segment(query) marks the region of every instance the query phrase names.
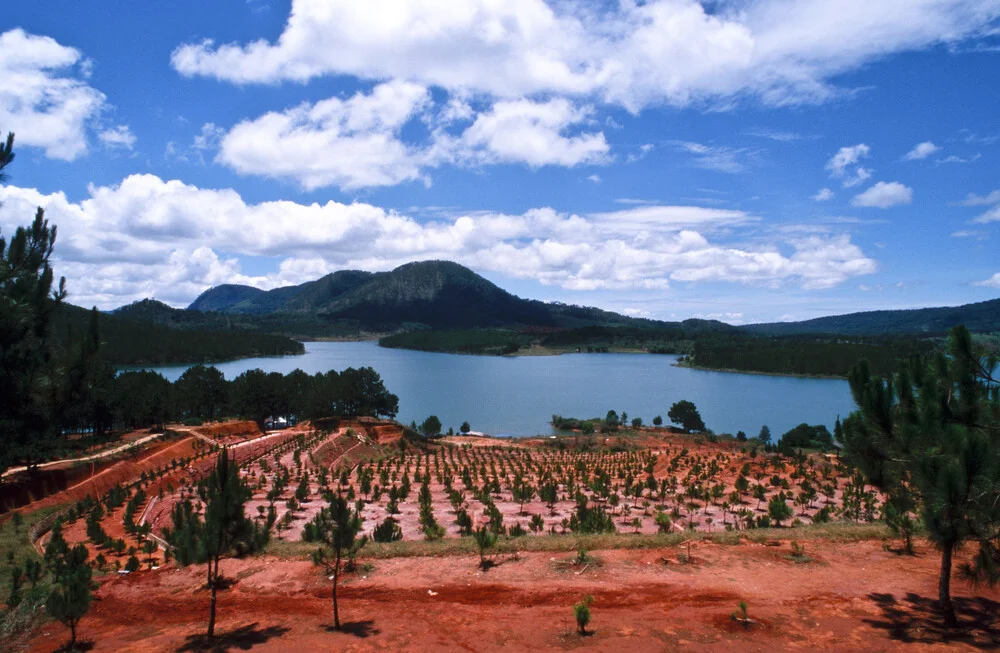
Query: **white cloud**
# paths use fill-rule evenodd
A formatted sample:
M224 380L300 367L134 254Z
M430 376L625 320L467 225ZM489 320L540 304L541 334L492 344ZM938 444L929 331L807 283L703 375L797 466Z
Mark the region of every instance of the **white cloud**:
M393 185L414 180L430 181L427 169L446 163L471 166L507 163L524 164L534 168L550 165L567 166L608 163L610 148L602 132L580 132L578 127L590 120L592 108L577 107L562 97L543 102L524 100L498 102L477 116L467 103L450 101L438 115L431 115L433 103L428 89L416 84L395 80L375 86L369 93L360 92L347 99L332 98L313 104L303 104L283 112L274 112L240 123L222 136L217 160L242 174L259 175L295 181L307 190L336 185L344 189ZM427 145L403 142L401 130L420 114L433 132ZM456 135L447 130L457 123L467 122L475 115L475 120ZM203 127L212 129L209 134L217 138L214 124Z
M471 125L457 138L438 131L430 155L431 160L448 160L475 165L491 163L523 163L533 168L551 165L571 167L583 164L603 164L609 161L609 146L602 132L569 133L572 128L588 121L593 112L591 107L576 107L566 99L558 98L543 102L535 102L528 99L496 102L489 111L479 114Z
M172 66L185 76L202 75L241 84L308 80L319 76L344 74L366 79L402 78L451 90L463 90L503 97L548 94L591 96L635 110L654 103L728 102L745 94L772 105L821 101L838 94L829 79L890 54L958 42L981 34L1000 13L998 0L840 0L732 2L712 3L708 9L695 0L631 0L603 5L537 0L469 0L459 3L434 0L383 0L361 3L350 0L293 0L287 24L277 41L219 44L207 41L179 46L172 55Z
M914 146L904 157L905 160L913 161L914 160L922 160L942 149L930 141L925 141Z
M990 278L985 280L974 282L974 285L987 287L996 288L1000 289L1000 272L993 274Z
M876 184L854 197L851 204L860 207L873 207L885 209L893 206L912 203L913 190L898 182L877 182Z
M859 185L871 177L872 170L859 165L860 160L868 157L870 153L870 147L863 143L853 146L846 146L841 148L827 163L825 167L830 173L831 178L841 179L845 188Z
M596 174L592 174L585 178L595 184L599 184L602 182L602 178L598 175Z
M4 130L16 132L19 144L43 148L48 158L71 161L87 152L87 127L106 107L106 97L83 81L87 68L80 52L74 48L63 46L50 37L32 35L18 28L0 34L0 125Z
M977 224L985 224L1000 221L1000 205L998 205L976 217L973 222Z
M133 149L137 139L130 129L128 125L120 125L104 130L98 134L99 139L106 147L113 148L121 148L129 150Z
M295 181L307 190L333 185L346 189L392 185L421 178L420 153L399 139L399 131L412 117L430 102L430 95L424 87L407 82L393 81L376 86L369 94L360 92L345 100L332 98L313 104L306 103L283 112L270 112L260 117L237 124L222 138L217 160L242 174L253 174Z
M813 200L819 202L827 201L831 200L835 196L832 190L828 188L822 188L814 195L812 197Z
M960 206L965 206L969 207L974 206L986 206L1000 203L1000 189L989 192L986 196L981 196L974 193L968 193L965 199L955 203Z
M742 148L734 148L722 146L710 146L695 142L677 141L674 145L679 149L693 155L695 167L721 172L736 174L747 171L748 167L746 161L756 158L756 152Z
M771 286L796 285L808 288L827 288L875 271L878 265L845 235L779 236L768 244L748 245L724 240L732 229L754 229L759 219L742 211L686 206L641 206L611 213L576 215L539 207L519 215L476 213L421 223L401 213L362 203L299 204L285 200L248 204L234 191L205 189L148 175L132 175L116 186L91 186L88 199L71 203L64 195L11 186L0 188L0 227L6 231L28 220L36 205L44 207L50 220L61 229L55 257L56 272L71 278L71 302L108 308L151 295L174 304L185 304L206 288L222 282L245 283L265 288L304 281L339 268L385 270L413 260L452 259L479 270L576 290L665 288L676 282L730 282ZM240 271L239 256L270 257L280 261L276 272L251 277Z

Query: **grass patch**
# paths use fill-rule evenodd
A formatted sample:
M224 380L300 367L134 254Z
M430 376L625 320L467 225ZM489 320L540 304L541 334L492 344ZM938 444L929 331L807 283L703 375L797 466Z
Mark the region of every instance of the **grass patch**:
M546 535L512 538L500 538L494 550L498 555L519 552L576 552L582 549L592 551L619 549L651 549L672 547L688 540L705 540L720 544L736 545L743 541L761 543L771 540L826 540L847 542L884 539L890 535L889 529L883 524L824 523L790 528L774 528L715 533L692 532L661 534L646 534ZM361 557L373 559L438 556L479 555L472 537L459 538L450 538L434 541L400 541L389 543L368 543L360 552ZM307 558L316 548L316 544L272 540L263 553L283 558Z
M48 619L44 606L48 592L48 586L44 577L34 589L26 580L22 593L23 598L19 606L12 610L7 609L7 601L10 591L12 571L15 566L22 566L26 559L40 559L31 543L29 532L35 524L61 511L65 506L53 506L23 516L23 523L16 530L10 517L4 521L0 530L0 650L10 650L5 644L18 642L23 634L31 630ZM14 564L9 562L12 553Z

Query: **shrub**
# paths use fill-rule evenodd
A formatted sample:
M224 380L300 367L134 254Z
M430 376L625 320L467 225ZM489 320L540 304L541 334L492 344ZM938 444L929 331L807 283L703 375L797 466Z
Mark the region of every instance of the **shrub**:
M580 602L574 605L573 609L580 636L586 634L586 627L591 619L590 606L593 600L591 595L585 595Z

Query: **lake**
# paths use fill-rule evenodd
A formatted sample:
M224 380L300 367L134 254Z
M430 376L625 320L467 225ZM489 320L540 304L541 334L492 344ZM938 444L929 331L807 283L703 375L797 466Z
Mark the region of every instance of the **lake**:
M585 418L602 417L611 409L650 423L656 414L665 417L672 403L685 398L696 404L708 428L720 433L743 431L753 436L767 423L775 438L800 423L825 424L831 429L837 416L845 416L854 409L847 382L839 380L769 376L695 370L674 366L677 356L642 354L572 354L538 357L497 357L444 354L381 348L374 342L307 342L305 355L255 358L215 364L229 380L251 368L287 373L299 368L309 374L371 365L381 376L389 390L399 396L399 421L423 421L428 415L437 414L446 430L468 420L474 430L496 435L527 436L552 433L549 422L553 414ZM151 366L173 382L190 365Z

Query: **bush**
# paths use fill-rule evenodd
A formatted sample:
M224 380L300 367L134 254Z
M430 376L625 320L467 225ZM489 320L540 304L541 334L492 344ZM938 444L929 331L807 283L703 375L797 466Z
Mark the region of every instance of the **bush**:
M202 426L203 422L200 418L194 417L188 417L183 420L183 426Z
M580 602L573 606L575 619L578 626L579 634L586 635L586 627L591 619L590 606L593 600L591 595L585 595Z
M375 542L385 543L390 542L402 540L403 534L401 528L396 520L388 516L385 520L376 526L373 532L373 538Z

